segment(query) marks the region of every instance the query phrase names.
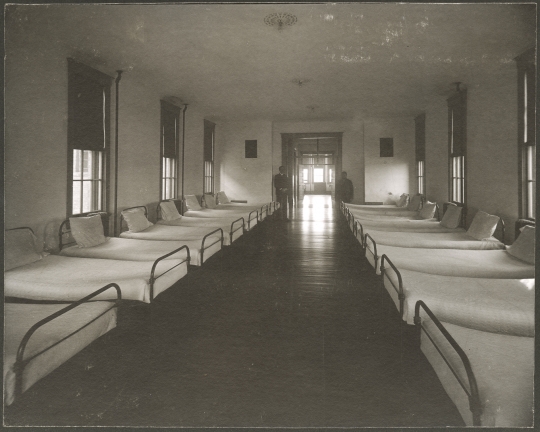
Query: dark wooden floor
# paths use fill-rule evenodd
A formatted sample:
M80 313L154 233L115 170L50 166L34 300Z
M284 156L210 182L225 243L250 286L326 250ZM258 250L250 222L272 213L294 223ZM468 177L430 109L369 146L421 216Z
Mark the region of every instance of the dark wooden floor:
M99 340L30 389L4 413L5 425L247 426L252 427L387 427L460 426L462 421L418 347L414 332L403 328L394 308L354 239L327 197L310 196L296 210L292 222L269 221L262 224L240 241L186 277L158 298L155 304L126 306L121 311L119 328Z

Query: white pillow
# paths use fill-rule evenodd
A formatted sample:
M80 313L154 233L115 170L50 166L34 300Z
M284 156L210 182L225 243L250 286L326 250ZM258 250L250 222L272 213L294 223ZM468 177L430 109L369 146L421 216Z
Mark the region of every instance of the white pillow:
M507 249L508 253L517 258L530 264L535 264L535 227L534 227L528 225L523 228L521 233L511 246Z
M216 198L211 194L204 194L203 196L206 208L212 209L216 208Z
M482 240L490 238L494 233L499 222L500 218L496 216L488 214L482 211L478 211L474 217L472 222L469 228L466 233L469 236L474 238L478 240Z
M423 206L419 214L422 219L432 219L434 216L436 209L436 203L432 203L428 201L423 205Z
M182 217L178 211L177 207L173 201L166 201L160 203L161 212L161 216L164 221L171 221L179 219L183 218Z
M413 197L410 201L407 207L407 210L412 211L419 211L421 207L422 203L422 198L423 198L421 194L417 194L413 196Z
M456 228L459 226L461 218L462 207L453 204L449 204L447 209L440 223L441 226L448 228Z
M128 226L129 231L134 232L139 232L144 230L148 228L153 225L146 217L142 209L138 209L136 210L132 210L121 212Z
M397 207L405 207L407 204L409 200L409 195L407 194L402 194L396 204Z
M37 252L37 239L33 233L28 229L5 230L4 245L4 271L6 271L41 260L43 255Z
M71 233L79 248L93 247L106 242L106 238L104 235L103 223L100 215L94 215L86 217L73 217L69 218L70 223Z
M217 202L220 204L226 204L230 203L230 201L228 197L224 191L221 191L217 193Z
M201 210L202 208L199 203L195 195L187 195L184 197L186 206L188 210Z

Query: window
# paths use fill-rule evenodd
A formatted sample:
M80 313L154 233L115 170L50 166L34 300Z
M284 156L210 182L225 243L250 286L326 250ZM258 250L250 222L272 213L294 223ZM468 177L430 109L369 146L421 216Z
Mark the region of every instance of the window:
M421 114L415 118L415 150L416 156L417 178L417 192L425 196L426 192L425 163L425 114Z
M204 120L204 172L203 189L203 193L214 193L214 156L215 134L215 124L207 120Z
M452 202L465 204L466 198L466 99L467 95L466 90L459 90L459 86L456 94L448 99L448 134L449 156L449 179L450 199Z
M110 142L110 89L112 82L112 78L83 64L68 58L68 182L67 215L83 214L95 211L107 211L107 164Z
M160 176L161 180L160 189L160 194L161 200L173 199L177 197L178 174L179 118L181 109L178 107L165 101L161 101L161 171Z
M332 168L329 168L329 183L332 183L333 181L333 172Z
M314 179L314 183L319 183L324 182L324 169L322 168L314 168L313 175Z
M308 170L307 168L303 168L303 183L308 183Z
M536 136L535 125L536 120L535 115L535 95L536 91L535 84L536 77L535 68L535 52L534 48L527 51L516 59L518 71L518 143L519 155L518 164L519 182L520 186L519 195L520 217L528 219L535 219L536 199L536 159L535 140Z

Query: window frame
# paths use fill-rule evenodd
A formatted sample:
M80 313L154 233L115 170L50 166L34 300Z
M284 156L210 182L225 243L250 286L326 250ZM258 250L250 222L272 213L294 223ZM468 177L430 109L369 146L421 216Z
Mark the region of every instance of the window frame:
M68 122L67 145L67 183L66 218L76 215L83 216L93 212L108 212L109 207L110 149L111 145L110 128L111 117L110 113L111 89L113 78L84 64L78 62L71 58L67 58L68 70ZM98 150L85 148L77 143L77 127L79 127L75 101L78 96L75 85L75 80L80 79L99 85L102 89L103 99L103 149ZM81 179L76 179L74 173L75 150L81 150L83 156L85 151L90 151L101 156L101 178L97 180L83 178L84 164L84 157L81 157ZM101 187L93 192L91 196L95 208L77 213L73 211L74 199L74 184L80 181L81 185L81 196L80 209L83 210L83 181L101 182ZM93 170L95 175L96 166Z
M178 199L179 181L179 163L180 119L181 108L161 99L160 142L160 173L159 194L160 200ZM165 145L167 125L166 122L169 114L174 117L174 154L169 157L165 155ZM172 190L169 195L164 194L167 190L167 183ZM167 170L166 165L167 163L175 165Z
M215 172L214 168L215 150L215 124L205 119L204 120L203 154L203 194L214 194L215 186Z
M536 94L536 86L535 47L529 49L515 59L518 73L517 111L518 137L518 208L520 219L535 220L536 214L536 114L535 110Z
M415 146L416 168L417 192L425 197L426 195L426 180L425 171L426 167L425 146L425 112L415 118Z
M467 140L467 90L460 90L458 85L457 92L447 100L448 104L448 179L449 201L456 204L466 206L467 198L467 160L466 156Z

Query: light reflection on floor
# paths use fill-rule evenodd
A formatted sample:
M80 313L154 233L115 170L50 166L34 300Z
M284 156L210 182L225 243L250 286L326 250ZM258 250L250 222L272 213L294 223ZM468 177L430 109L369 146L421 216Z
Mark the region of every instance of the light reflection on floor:
M333 230L333 226L329 222L333 222L333 203L331 195L305 195L303 201L299 202L295 209L293 216L293 221L311 222L309 223L301 223L301 230L303 234L326 234Z

